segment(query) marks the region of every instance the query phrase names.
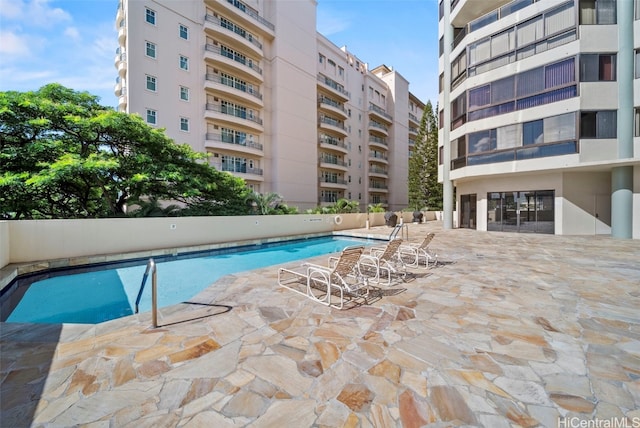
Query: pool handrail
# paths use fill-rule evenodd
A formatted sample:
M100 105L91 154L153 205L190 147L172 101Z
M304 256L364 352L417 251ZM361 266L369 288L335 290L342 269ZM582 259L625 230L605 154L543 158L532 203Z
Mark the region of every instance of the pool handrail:
M149 273L153 274L152 275L152 319L153 327L155 328L158 326L157 321L157 271L155 261L151 257L147 264L138 293L135 304L135 313L137 314L139 311L139 304Z

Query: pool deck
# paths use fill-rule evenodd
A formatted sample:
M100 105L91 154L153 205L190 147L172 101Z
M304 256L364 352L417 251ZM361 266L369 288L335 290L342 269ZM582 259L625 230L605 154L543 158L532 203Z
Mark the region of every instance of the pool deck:
M325 307L277 285L277 266L224 277L192 299L192 303L176 305L162 311L157 329L151 328L149 312L96 325L45 325L0 323L0 427L55 426L120 427L411 427L430 426L531 427L586 426L587 421L623 421L640 426L640 241L603 238L481 232L463 229L443 230L440 222L408 225L410 242L417 242L431 230L437 234L431 246L443 263L433 269L412 270L411 280L384 288L373 302L341 311ZM388 235L390 229L384 226L350 233ZM281 266L296 267L299 261Z

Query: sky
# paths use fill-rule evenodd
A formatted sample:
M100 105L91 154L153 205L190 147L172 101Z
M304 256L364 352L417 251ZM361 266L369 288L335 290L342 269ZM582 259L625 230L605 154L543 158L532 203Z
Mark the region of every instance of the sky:
M32 91L54 81L75 90L89 92L100 97L101 104L114 107L118 104L113 89L118 72L114 66L115 50L118 46L115 19L118 0L0 0L0 91ZM369 65L370 69L382 64L392 67L410 82L410 91L424 102L437 103L438 85L438 73L437 0L317 0L317 30L339 47L346 46L350 52ZM296 0L270 0L275 1L300 1Z

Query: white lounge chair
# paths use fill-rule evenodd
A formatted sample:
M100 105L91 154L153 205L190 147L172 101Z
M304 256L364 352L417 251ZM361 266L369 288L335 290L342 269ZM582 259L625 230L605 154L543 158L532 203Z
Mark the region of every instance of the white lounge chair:
M401 245L399 249L400 255L404 260L407 260L407 265L411 267L422 267L429 268L429 264L432 267L437 265L437 254L435 254L429 250L429 246L435 236L435 233L431 232L419 243L409 243Z
M357 266L364 249L362 246L346 247L341 253L339 257L332 259L332 263L328 266L323 266L306 263L302 265L300 270L295 270L284 268L278 268L278 281L279 285L303 295L319 303L339 309L344 309L345 298L364 298L366 304L369 293L369 283L367 278L359 274ZM337 298L337 302L331 300Z
M371 247L369 253L361 256L358 265L359 271L363 274L369 276L371 281L379 283L386 277L385 285L390 285L393 277L400 277L403 281L406 277L406 266L400 255L399 249L402 244L403 240L398 238L390 241L384 246Z

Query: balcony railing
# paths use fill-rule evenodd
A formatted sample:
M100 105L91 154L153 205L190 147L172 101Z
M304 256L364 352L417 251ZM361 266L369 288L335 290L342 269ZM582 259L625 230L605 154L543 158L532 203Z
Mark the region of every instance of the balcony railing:
M244 110L217 104L206 103L206 110L211 111L218 112L224 114L229 115L254 122L260 125L264 124L263 123L262 119L258 117L251 113L247 114L248 113Z
M206 140L212 141L216 141L245 147L251 148L263 151L263 145L259 143L256 143L252 141L236 141L231 137L227 136L223 136L217 133L206 133Z
M324 163L336 165L346 167L349 165L345 162L329 156L320 156L319 161L322 163Z
M319 177L319 182L322 183L334 184L347 185L348 183L346 180L338 178L328 177Z
M254 19L265 26L271 30L275 29L274 25L262 17L256 12L241 1L237 0L227 0L227 2Z
M348 146L342 142L336 139L330 138L320 138L319 141L320 144L327 144L343 148L348 150Z
M238 165L222 163L222 164L215 165L220 171L229 172L249 174L257 175L262 176L263 174L263 170L259 168L251 168L244 165Z
M229 78L224 77L214 74L207 74L205 78L208 81L210 81L228 86L248 94L262 100L262 96L260 92L256 89L250 86L249 87L245 84Z
M369 168L369 172L372 173L383 174L387 174L387 170L386 169L374 166L373 166Z
M319 121L326 124L345 130L345 127L343 122L326 116L320 116Z
M372 127L384 130L385 132L388 131L388 127L375 121L370 121L369 124L370 127Z
M388 186L387 185L383 183L371 182L369 185L370 190L371 189L375 189L386 190L388 189Z
M262 75L262 69L250 59L247 58L234 52L223 52L221 48L217 46L210 44L205 45L205 50L222 56L228 58L245 66L253 70Z
M383 138L375 136L370 136L369 141L375 143L386 146L388 145L386 139L387 138Z
M319 74L317 80L326 85L330 87L338 92L343 94L348 98L350 98L350 94L349 92L345 90L344 86L329 78L321 74Z
M390 120L391 122L393 119L393 117L384 110L378 106L374 105L375 104L370 104L369 109L369 111L373 111L382 116Z
M373 158L378 159L387 160L387 156L383 154L379 153L371 152L369 154L369 158Z
M324 104L329 105L347 114L347 112L343 105L335 101L323 96L322 96L318 99L321 104Z
M262 45L257 39L254 35L247 31L243 28L236 25L230 22L223 22L218 18L212 15L207 14L205 17L205 20L226 29L243 38L254 45L262 51Z

